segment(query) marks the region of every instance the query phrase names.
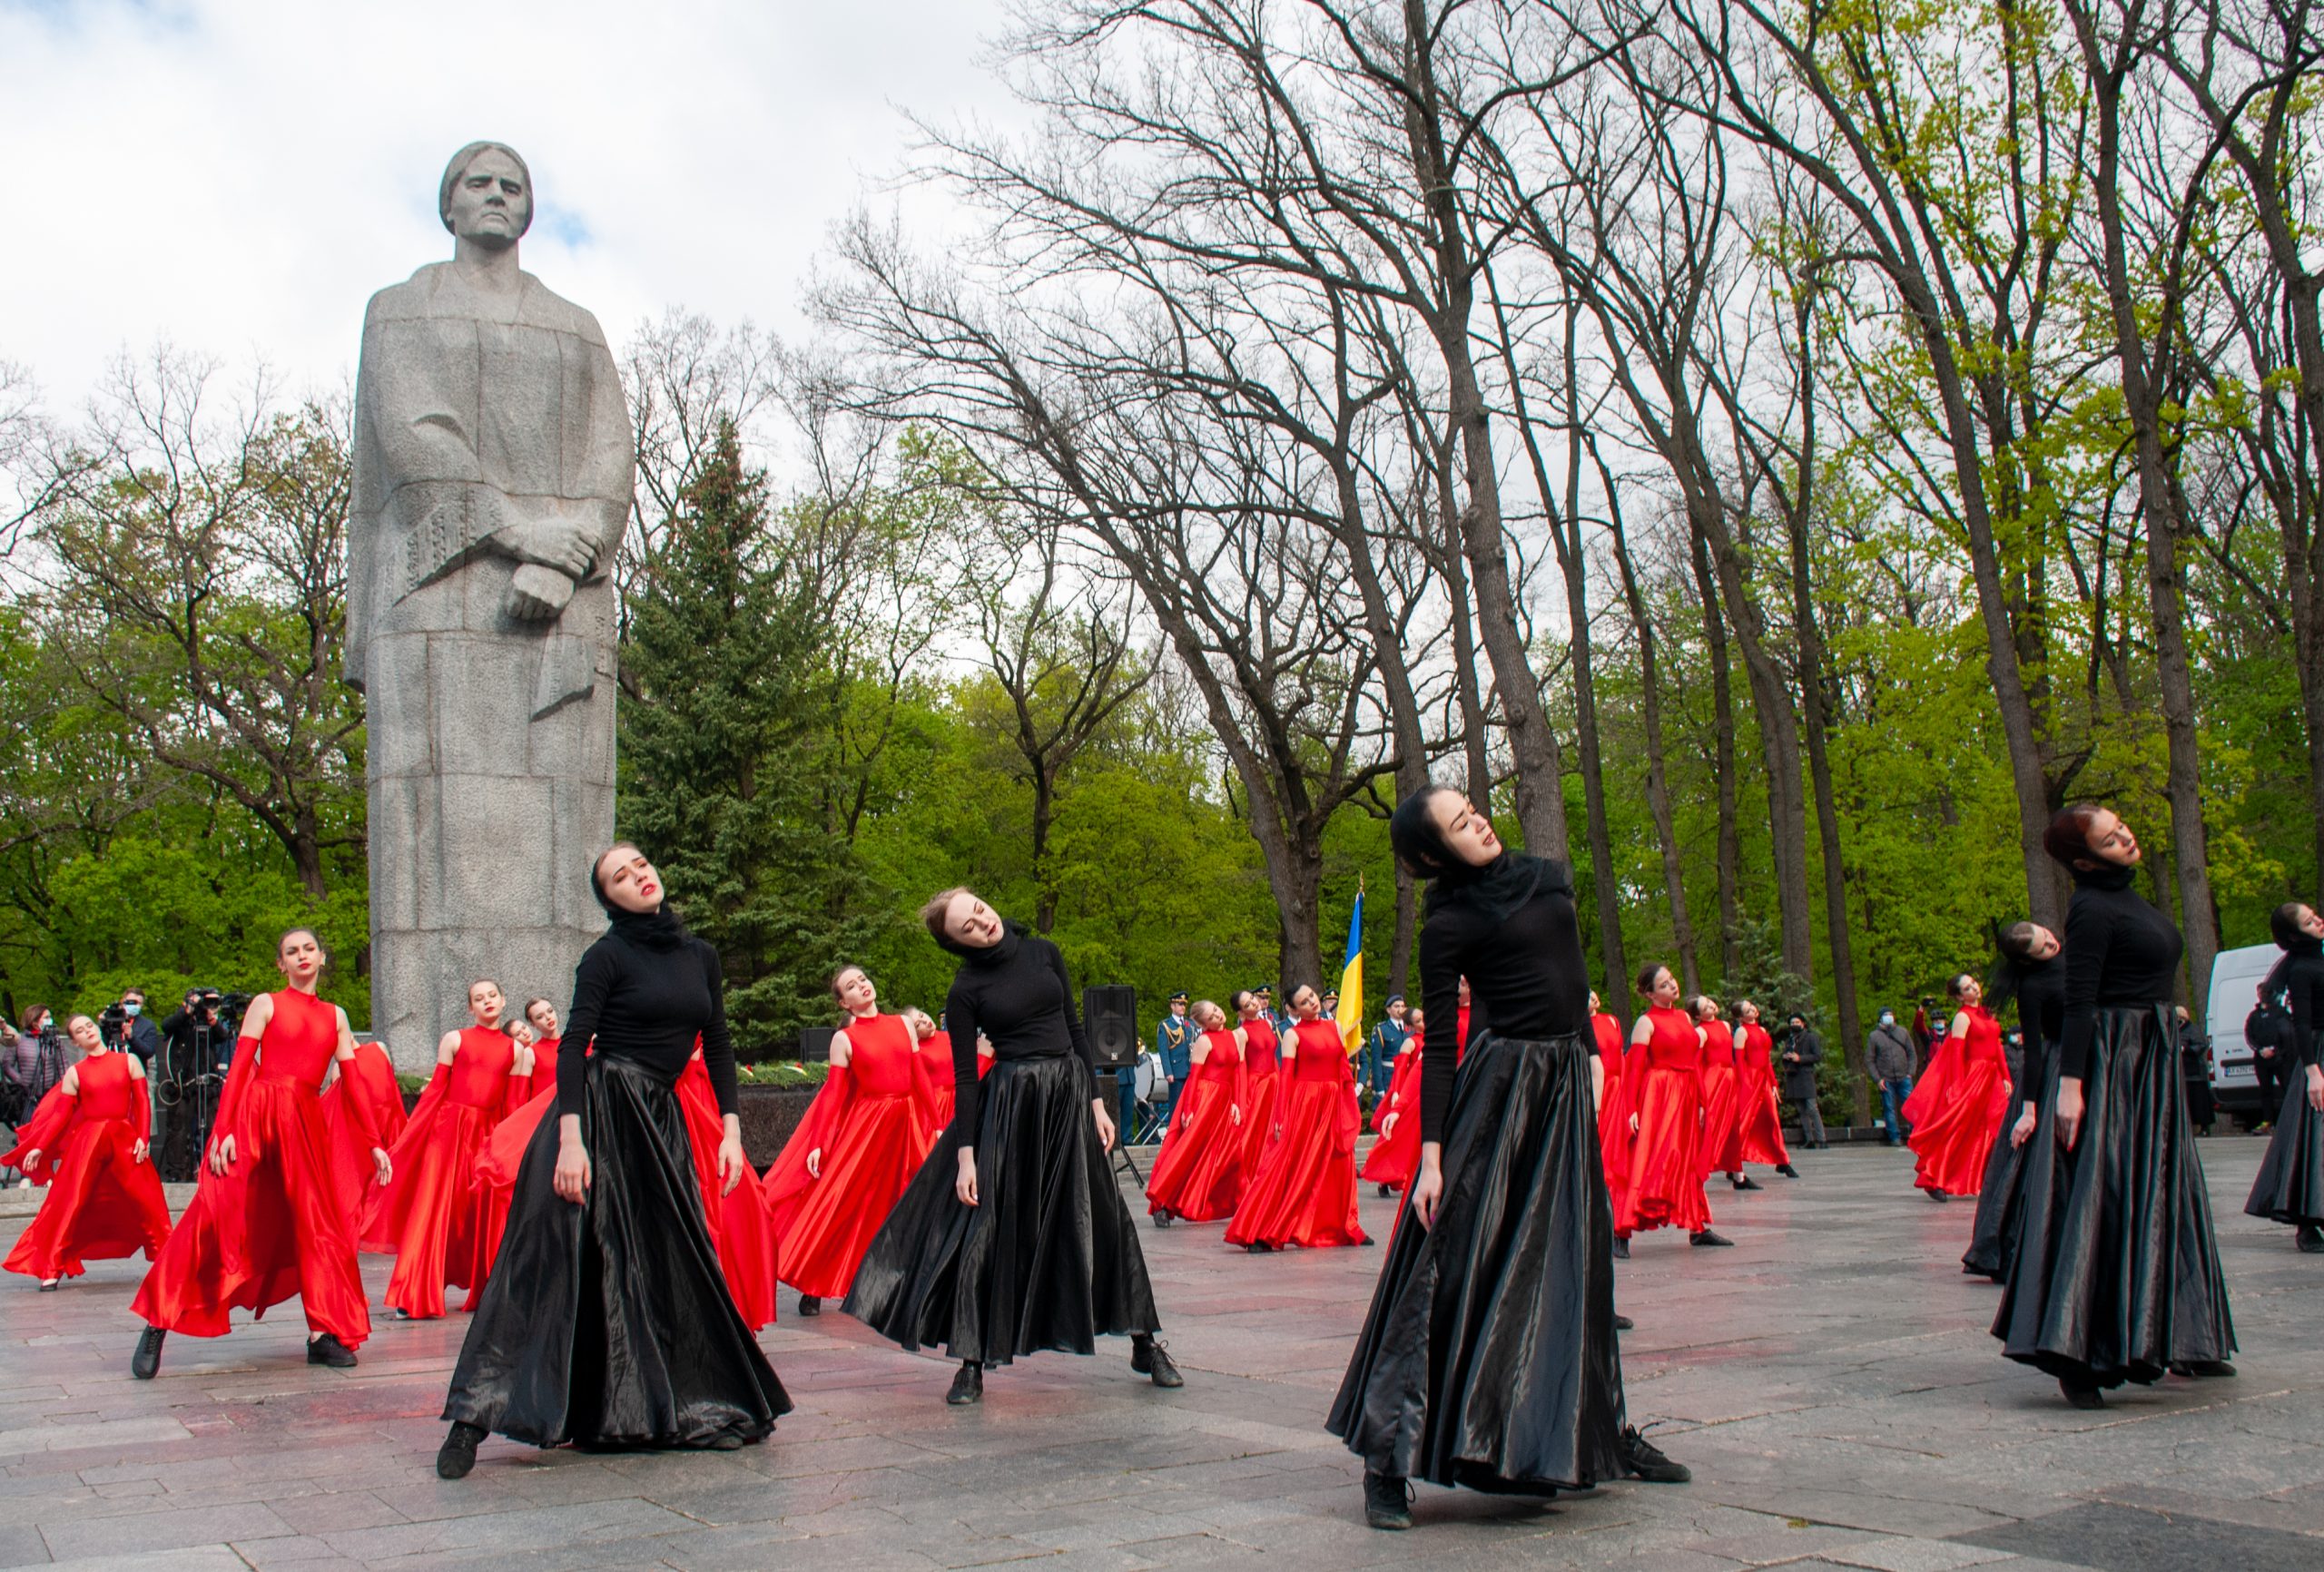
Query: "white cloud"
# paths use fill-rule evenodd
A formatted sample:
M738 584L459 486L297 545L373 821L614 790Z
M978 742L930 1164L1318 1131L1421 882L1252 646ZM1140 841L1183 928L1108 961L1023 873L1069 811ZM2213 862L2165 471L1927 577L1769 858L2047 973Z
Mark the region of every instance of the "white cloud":
M12 219L0 255L0 358L29 366L58 410L75 405L115 353L166 339L240 363L261 355L295 387L333 385L350 376L369 293L450 253L433 205L438 172L454 148L478 136L507 141L526 155L539 188L540 219L524 244L527 269L596 313L616 339L668 304L795 332L800 289L830 227L898 163L910 136L899 106L938 119L1002 109L1000 88L976 63L1003 22L1000 0L862 0L849 6L790 0L0 0L0 206Z

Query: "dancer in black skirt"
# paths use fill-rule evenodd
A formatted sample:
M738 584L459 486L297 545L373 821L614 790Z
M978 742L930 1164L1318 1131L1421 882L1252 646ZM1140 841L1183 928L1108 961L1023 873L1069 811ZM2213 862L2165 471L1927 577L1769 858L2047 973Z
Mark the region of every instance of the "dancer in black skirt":
M581 958L556 1072L556 1117L540 1121L517 1175L501 1247L461 1351L442 1417L453 1423L437 1460L442 1478L459 1479L474 1467L478 1441L492 1431L546 1449L568 1441L600 1449L732 1449L763 1439L793 1405L734 1305L707 1223L684 1116L673 1088L698 1038L724 1123L716 1165L726 1191L751 1177L739 1136L734 1066L718 955L665 906L658 872L635 846L618 843L593 864L592 884L611 927Z
M1438 1021L1456 1015L1459 979L1466 976L1485 1022L1456 1069L1450 1053L1424 1058L1420 1094L1422 1154L1359 1341L1327 1423L1365 1462L1365 1520L1376 1529L1411 1528L1408 1479L1536 1497L1625 1476L1681 1483L1690 1476L1627 1426L1612 1295L1612 1220L1594 1121L1602 1078L1588 1011L1589 990L1568 868L1561 862L1506 852L1487 819L1453 790L1433 786L1405 799L1390 821L1395 854L1414 876L1433 881L1419 945L1426 1015Z
M2055 1095L2055 1049L2063 1030L2064 973L2061 942L2050 928L2028 920L2015 923L1995 934L2000 958L1985 988L1985 1007L1997 1016L2015 1001L2024 1044L2008 1117L1991 1148L1981 1187L1971 1246L1963 1258L1964 1272L2002 1282L2020 1235L2023 1220L2024 1152L2037 1127L2039 1108Z
M2294 1066L2265 1154L2245 1209L2248 1213L2296 1226L2296 1247L2303 1253L2324 1253L2324 1064L2319 1064L2319 1049L2324 1049L2324 919L2312 907L2294 902L2280 907L2271 916L2271 931L2284 957L2260 989L2263 999L2282 996L2290 1015L2292 1039L2279 1049L2279 1058L2290 1057Z
M970 889L954 889L931 899L921 914L936 943L961 959L945 1007L955 1081L955 1117L875 1237L857 1271L843 1310L909 1351L940 1343L960 1364L945 1400L957 1405L980 1401L983 1371L1042 1350L1092 1354L1098 1335L1131 1335L1131 1370L1166 1389L1184 1384L1165 1347L1137 1235L1107 1160L1116 1137L1062 958L1055 944L1001 919ZM979 1034L991 1041L994 1061L983 1081L977 1076Z
M2064 931L2065 992L2056 1090L2027 1146L2023 1232L1993 1331L2009 1357L2053 1374L2073 1407L2102 1408L2102 1390L2129 1381L2152 1383L2165 1374L2231 1377L2234 1338L2206 1188L2180 1087L2178 1023L2171 997L2184 944L2173 923L2132 888L2142 850L2131 830L2111 810L2083 802L2062 811L2045 832L2045 847L2075 881Z

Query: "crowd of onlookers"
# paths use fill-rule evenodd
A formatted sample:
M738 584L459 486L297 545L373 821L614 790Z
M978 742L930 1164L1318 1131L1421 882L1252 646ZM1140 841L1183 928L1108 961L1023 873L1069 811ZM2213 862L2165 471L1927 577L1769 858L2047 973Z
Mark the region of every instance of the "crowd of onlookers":
M144 1068L149 1087L167 1070L170 1079L222 1076L231 1061L234 1043L235 997L208 988L189 991L178 1008L158 1022L149 1016L144 990L132 987L94 1016L74 1015L60 1023L46 1004L34 1004L19 1012L14 1031L0 1030L0 1125L15 1128L59 1081L82 1052L74 1040L83 1022L113 1047L136 1056ZM0 1182L19 1182L15 1173L0 1171Z

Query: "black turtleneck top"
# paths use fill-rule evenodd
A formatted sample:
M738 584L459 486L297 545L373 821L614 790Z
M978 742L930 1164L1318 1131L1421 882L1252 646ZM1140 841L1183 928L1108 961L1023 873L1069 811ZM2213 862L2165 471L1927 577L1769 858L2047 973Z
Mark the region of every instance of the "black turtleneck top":
M2171 919L2132 889L2133 869L2110 866L2093 870L2077 870L2064 930L2064 982L2060 1056L2060 1076L2080 1079L2087 1076L2098 1009L2169 1004L2174 997L2176 972L2184 948L2181 936Z
M977 1043L980 1031L992 1043L996 1062L1073 1056L1084 1061L1091 1097L1097 1096L1094 1058L1084 1033L1062 955L1053 942L1009 924L1002 940L986 950L960 952L961 963L948 995L945 1014L955 1073L955 1124L965 1147L975 1146L981 1110L981 1085L977 1073Z
M2018 1097L2021 1101L2037 1100L2047 1065L2063 1036L2065 997L2065 964L2063 952L2045 960L2027 962L2019 977L2016 997L2019 1021L2024 1032L2024 1046Z
M1504 919L1476 905L1454 899L1434 900L1423 926L1418 942L1424 1008L1432 1040L1437 1037L1435 1023L1457 1020L1459 980L1465 975L1472 988L1472 1039L1475 1021L1487 1021L1496 1037L1531 1042L1576 1034L1593 1054L1597 1045L1588 1019L1589 984L1575 907L1561 868L1538 883L1532 894ZM1423 1142L1442 1142L1454 1078L1455 1053L1424 1050L1422 1066L1420 1127Z
M672 926L658 936L649 925L626 933L620 925L596 941L578 962L556 1072L558 1115L584 1112L586 1047L600 1056L638 1062L665 1082L674 1085L693 1054L697 1035L720 1113L734 1114L737 1107L737 1081L724 1006L722 968L715 950L706 942Z
M2281 988L2293 1022L2293 1044L2302 1066L2324 1062L2324 945L2309 938L2299 948L2289 949L2268 982Z

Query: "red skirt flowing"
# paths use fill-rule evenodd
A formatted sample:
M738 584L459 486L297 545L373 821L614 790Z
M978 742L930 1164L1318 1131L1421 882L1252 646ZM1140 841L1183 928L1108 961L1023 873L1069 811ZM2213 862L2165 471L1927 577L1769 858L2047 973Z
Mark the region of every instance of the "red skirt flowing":
M527 1148L541 1121L552 1113L557 1094L552 1084L498 1122L479 1152L475 1168L484 1193L483 1223L487 1260L497 1259L516 1179Z
M731 1296L745 1324L754 1331L777 1321L776 1287L780 1260L778 1225L755 1174L745 1173L734 1189L722 1194L715 1156L724 1130L706 1067L695 1057L679 1076L675 1089L685 1121L710 1233Z
M1214 1221L1235 1213L1243 1194L1246 1175L1245 1126L1236 1121L1233 1081L1205 1076L1198 1066L1184 1092L1150 1170L1147 1188L1150 1214L1166 1211L1190 1223Z
M1704 1106L1699 1159L1705 1178L1712 1172L1739 1173L1741 1159L1738 1099L1739 1079L1736 1065L1716 1062L1705 1065L1702 1074Z
M1285 1104L1281 1135L1246 1188L1225 1238L1229 1244L1264 1243L1279 1248L1292 1243L1312 1248L1363 1244L1366 1237L1358 1222L1356 1166L1353 1156L1357 1121L1354 1101L1343 1083L1327 1080L1292 1080ZM1279 1088L1285 1076L1280 1071L1275 1080Z
M409 1125L392 1154L395 1170L389 1185L373 1188L364 1207L359 1242L364 1250L394 1253L398 1257L383 1302L414 1319L434 1319L445 1314L447 1283L468 1290L471 1308L488 1275L498 1242L490 1223L490 1190L478 1173L478 1159L496 1126L497 1109L442 1099L424 1125Z
M1633 1142L1629 1177L1616 1217L1616 1232L1625 1236L1665 1226L1678 1227L1692 1233L1707 1228L1711 1221L1699 1155L1702 1093L1698 1073L1690 1069L1648 1066L1640 1077L1637 1108L1640 1126Z
M1246 1188L1265 1162L1281 1119L1283 1085L1289 1072L1282 1069L1265 1076L1253 1075L1249 1080L1249 1101L1242 1128L1245 1145L1244 1164Z
M1788 1151L1782 1134L1777 1084L1771 1068L1746 1066L1738 1069L1738 1128L1741 1161L1768 1166L1789 1165Z
M860 1093L851 1098L836 1129L822 1145L821 1175L774 1204L775 1221L783 1243L780 1278L803 1294L825 1298L844 1297L872 1240L924 1160L928 1149L921 1110L908 1095L870 1095Z
M1389 1131L1376 1140L1361 1170L1361 1178L1367 1183L1386 1184L1400 1192L1408 1185L1416 1170L1422 1145L1421 1127L1416 1099L1408 1099L1409 1105L1395 1110L1396 1119Z
M1965 1071L1965 1050L1961 1037L1949 1035L1937 1049L1900 1108L1901 1116L1909 1125L1916 1126L1925 1120L1936 1117L1953 1099Z
M122 1259L142 1251L149 1261L156 1258L172 1231L167 1203L153 1164L133 1159L136 1132L125 1119L79 1120L66 1130L48 1168L54 1178L42 1205L1 1266L44 1281L84 1274L85 1259Z
M203 1166L195 1194L140 1288L132 1309L152 1326L197 1336L224 1336L237 1306L261 1315L271 1306L299 1296L310 1331L331 1333L351 1350L366 1341L371 1327L355 1250L316 1094L304 1085L259 1072L249 1085L236 1133L236 1163L223 1176Z
M2010 1088L2005 1060L1974 1058L1961 1074L1953 1099L1923 1119L1913 1121L1907 1139L1916 1156L1915 1187L1949 1195L1974 1196L1980 1194L1986 1163L2010 1107Z
M1633 1110L1632 1087L1644 1075L1644 1053L1640 1054L1631 1069L1607 1076L1603 1099L1597 1120L1602 1165L1608 1184L1610 1202L1616 1215L1620 1214L1622 1199L1628 1191L1633 1144L1629 1120Z
M361 1215L377 1184L370 1145L349 1105L348 1080L359 1077L372 1106L382 1147L392 1152L408 1122L400 1086L387 1052L375 1043L358 1046L355 1058L340 1066L340 1076L320 1095L320 1105L342 1196L348 1201L350 1231L359 1234Z

